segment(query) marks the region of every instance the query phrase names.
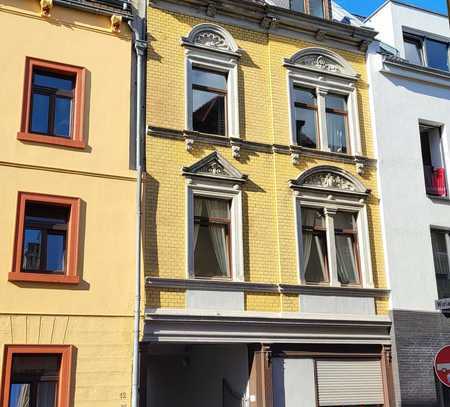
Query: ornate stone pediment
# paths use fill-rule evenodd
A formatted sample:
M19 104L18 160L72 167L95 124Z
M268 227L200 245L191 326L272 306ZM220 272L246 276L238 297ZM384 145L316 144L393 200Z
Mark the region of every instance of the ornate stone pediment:
M194 44L209 47L225 50L230 50L229 43L228 45L225 38L218 33L209 30L205 30L200 32L196 34L193 40Z
M343 67L330 58L322 55L316 54L310 54L312 55L307 55L300 58L297 62L298 65L301 65L316 69L324 70L329 72L342 73Z
M224 29L218 25L214 24L201 24L194 27L187 37L182 37L182 44L189 46L197 46L207 48L214 50L223 51L234 54L239 55L239 48L231 35Z
M357 178L341 169L330 166L320 166L306 171L290 183L291 187L297 189L314 189L334 192L338 191L344 193L351 193L367 195L369 191Z
M227 179L234 182L244 182L247 178L247 176L243 174L232 165L216 151L206 157L191 166L183 168L183 175L188 176L196 176L221 179L226 180Z

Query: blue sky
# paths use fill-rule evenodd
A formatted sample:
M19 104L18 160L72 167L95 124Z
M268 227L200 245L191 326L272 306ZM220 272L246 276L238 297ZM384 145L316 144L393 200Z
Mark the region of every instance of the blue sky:
M366 16L370 14L385 1L383 0L334 0L339 4L351 12L360 15ZM446 0L402 0L402 2L414 5L423 8L442 13L447 13L447 9Z

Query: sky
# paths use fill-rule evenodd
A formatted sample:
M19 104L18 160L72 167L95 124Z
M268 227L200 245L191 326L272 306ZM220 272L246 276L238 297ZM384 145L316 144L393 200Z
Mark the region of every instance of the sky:
M334 0L339 4L351 12L358 15L367 16L379 7L386 0ZM401 0L402 2L410 4L433 11L447 14L447 9L446 0Z

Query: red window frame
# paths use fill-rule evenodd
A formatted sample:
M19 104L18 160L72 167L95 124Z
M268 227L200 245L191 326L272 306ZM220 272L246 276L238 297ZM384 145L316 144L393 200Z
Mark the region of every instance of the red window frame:
M59 376L56 407L70 407L71 384L73 351L73 345L5 345L3 368L2 383L0 397L0 407L9 407L10 385L11 385L12 363L14 355L24 354L31 355L61 355L61 362Z
M15 240L14 244L13 267L8 277L9 281L74 284L79 284L80 280L77 272L78 262L79 230L80 206L80 199L78 198L49 195L24 192L19 192L18 197ZM24 235L25 219L25 211L27 202L64 206L70 208L70 216L68 224L66 250L66 264L64 274L59 274L32 272L24 272L22 268L23 239Z
M86 70L85 68L28 57L26 57L23 99L21 126L20 130L17 135L17 139L21 141L55 145L66 147L81 149L86 148L86 143L84 135L85 97ZM30 132L32 85L33 71L36 69L62 75L68 75L74 77L75 81L75 86L73 94L73 118L71 126L71 137L67 138L51 135L44 135Z

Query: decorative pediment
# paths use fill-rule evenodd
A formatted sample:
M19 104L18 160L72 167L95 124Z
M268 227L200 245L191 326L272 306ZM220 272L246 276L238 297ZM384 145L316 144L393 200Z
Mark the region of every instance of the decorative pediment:
M219 26L214 24L201 24L194 27L187 37L182 37L182 44L190 46L194 46L233 53L238 53L239 49L232 36L226 30Z
M306 68L333 74L339 74L349 76L358 77L358 74L353 69L347 61L340 56L326 49L316 48L308 48L300 51L295 54L290 58L285 60L285 64L301 68Z
M367 194L370 192L357 178L341 169L329 166L321 166L306 171L295 180L291 181L291 187L298 188L314 189L334 192L338 191L344 193Z
M243 174L232 165L216 151L194 164L188 167L183 167L183 175L188 177L197 176L210 178L214 178L222 180L229 180L235 182L244 182L247 180L247 176Z

